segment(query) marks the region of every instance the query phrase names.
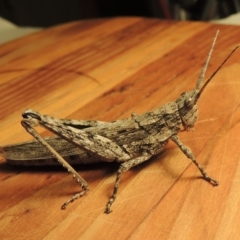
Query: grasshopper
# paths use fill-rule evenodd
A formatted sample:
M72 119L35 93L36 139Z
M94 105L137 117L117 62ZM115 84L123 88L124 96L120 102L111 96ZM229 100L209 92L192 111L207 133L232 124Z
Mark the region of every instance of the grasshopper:
M30 109L23 112L21 124L36 140L19 144L2 147L3 154L10 163L21 164L21 162L28 165L33 164L39 165L48 163L51 164L53 158L69 171L80 185L82 189L63 204L61 209L65 209L67 205L83 195L89 190L87 182L78 174L70 164L71 163L77 162L76 157L80 159L81 163L91 163L99 161L104 161L109 162L116 161L120 163L114 187L113 192L105 208L105 213L110 213L112 205L116 198L122 173L139 164L148 160L153 156L161 152L165 147L170 138L181 150L196 166L202 174L203 179L215 186L219 183L209 176L197 161L192 151L185 145L181 141L178 136L178 131L190 131L194 126L198 116L197 102L206 87L210 81L238 47L234 49L205 83L202 83L205 75L218 34L218 30L211 46L208 56L197 81L196 88L188 92L183 92L176 101L168 103L153 111L147 112L141 115L132 114L130 118L109 122L98 121L92 120L88 121L82 120L58 119L47 115L43 115ZM35 129L36 126L42 126L58 136L57 137L43 138ZM69 158L66 161L63 157Z

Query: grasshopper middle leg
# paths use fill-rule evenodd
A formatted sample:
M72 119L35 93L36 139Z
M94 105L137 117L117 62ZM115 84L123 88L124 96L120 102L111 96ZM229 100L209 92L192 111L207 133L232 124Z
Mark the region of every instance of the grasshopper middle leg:
M148 160L151 156L152 155L145 155L127 161L122 163L121 164L118 170L116 180L114 187L114 189L111 197L108 202L106 206L105 213L109 214L111 211L111 207L116 198L119 186L120 180L122 173L127 171L131 168L143 162Z

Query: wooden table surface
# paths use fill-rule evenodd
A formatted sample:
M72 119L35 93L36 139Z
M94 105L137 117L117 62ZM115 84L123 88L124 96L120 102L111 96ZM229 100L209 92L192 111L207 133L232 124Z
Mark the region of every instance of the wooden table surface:
M163 153L123 174L117 198L109 215L103 213L106 204L112 192L118 164L105 163L87 166L76 166L77 170L90 186L90 191L82 198L69 205L65 211L60 209L62 203L80 188L61 167L20 167L8 165L2 156L0 166L0 239L158 239L240 239L239 217L240 213L240 123L240 50L237 50L208 86L199 101L199 118L194 131L179 133L180 139L192 149L197 159L209 174L220 182L219 187L214 187L201 179L199 171L174 143L170 142ZM209 77L235 46L240 45L240 27L196 22L174 22L140 18L114 18L100 20L80 21L51 28L0 46L0 120L0 146L32 139L20 125L21 113L28 108L59 118L86 119L95 119L107 121L129 117L132 112L139 114L152 110L168 102L176 100L181 93L193 89L206 58L216 31L220 32L206 76ZM48 131L38 128L39 132L46 136Z

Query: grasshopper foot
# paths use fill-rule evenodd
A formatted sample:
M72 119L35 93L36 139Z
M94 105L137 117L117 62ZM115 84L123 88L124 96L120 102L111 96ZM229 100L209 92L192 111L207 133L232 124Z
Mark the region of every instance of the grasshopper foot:
M109 214L113 211L109 209L111 208L107 208L107 206L104 212L104 213Z
M219 184L219 182L218 181L213 179L208 176L203 176L204 179L214 186L218 186Z
M113 205L113 203L115 199L115 197L111 197L108 202L105 209L104 213L108 214L112 212L111 208L110 210L112 203Z
M81 196L85 195L85 193L90 189L86 189L82 188L84 189L80 192L76 194L64 203L61 207L62 210L65 210L68 204L72 202L80 197L83 197Z

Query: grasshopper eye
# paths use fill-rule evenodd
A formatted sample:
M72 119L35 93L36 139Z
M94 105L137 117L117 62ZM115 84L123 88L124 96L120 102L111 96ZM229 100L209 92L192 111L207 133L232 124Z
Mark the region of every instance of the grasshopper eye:
M184 105L187 109L189 109L193 108L194 104L194 103L192 98L187 98L186 100L185 98Z

